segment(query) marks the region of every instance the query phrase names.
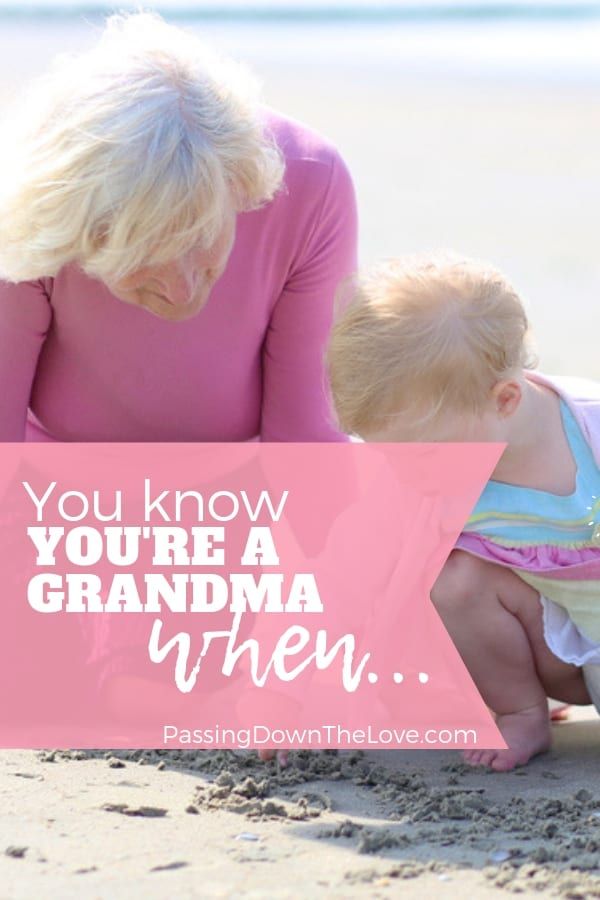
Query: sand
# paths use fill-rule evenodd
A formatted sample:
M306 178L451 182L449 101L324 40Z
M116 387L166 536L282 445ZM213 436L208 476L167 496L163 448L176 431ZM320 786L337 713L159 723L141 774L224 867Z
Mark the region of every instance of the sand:
M456 752L292 752L289 767L260 763L252 752L144 751L1 751L0 756L0 897L18 900L39 896L47 898L238 898L358 897L457 898L467 893L483 900L513 892L526 897L600 898L600 729L596 715L588 708L576 711L569 721L554 726L554 749L513 773L497 774L465 767Z

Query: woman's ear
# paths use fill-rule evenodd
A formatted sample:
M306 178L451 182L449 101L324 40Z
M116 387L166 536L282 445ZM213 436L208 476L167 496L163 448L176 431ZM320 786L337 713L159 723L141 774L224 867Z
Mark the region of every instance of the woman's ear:
M513 414L517 409L520 403L522 395L522 388L518 381L514 380L505 380L497 383L492 390L492 394L496 412L502 418L507 418Z

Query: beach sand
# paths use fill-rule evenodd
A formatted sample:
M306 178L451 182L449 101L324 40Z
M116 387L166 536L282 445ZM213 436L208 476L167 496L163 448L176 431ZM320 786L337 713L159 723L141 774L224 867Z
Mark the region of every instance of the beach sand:
M600 729L594 713L583 708L569 722L556 725L554 750L513 773L495 774L464 767L457 752L292 753L290 766L279 773L274 763L261 764L252 753L182 751L101 753L94 759L82 752L1 751L0 755L0 896L14 900L45 898L230 898L367 897L446 898L497 898L505 893L577 899L600 897L600 792L598 788Z
M292 766L281 775L247 755L204 753L120 761L24 751L0 752L0 898L201 898L392 897L420 898L499 897L499 890L529 896L600 897L600 729L594 712L585 709L555 728L555 749L517 772L499 775L464 769L453 752L292 755ZM355 176L361 219L362 259L444 247L489 259L503 267L526 296L544 370L600 377L600 355L595 351L600 327L600 88L596 85L448 76L443 71L409 72L389 66L363 68L360 61L343 66L254 58L250 44L246 55L263 77L267 102L317 128L337 143ZM0 32L0 100L23 80L42 69L55 51L79 46L89 33L82 26L3 27Z

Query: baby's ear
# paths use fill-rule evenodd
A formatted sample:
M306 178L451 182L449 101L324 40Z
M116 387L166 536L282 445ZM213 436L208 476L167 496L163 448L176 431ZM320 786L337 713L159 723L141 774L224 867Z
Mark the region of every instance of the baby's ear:
M494 398L496 411L501 418L506 418L512 415L517 409L520 403L522 395L521 385L515 380L504 380L497 383L494 387L492 393Z

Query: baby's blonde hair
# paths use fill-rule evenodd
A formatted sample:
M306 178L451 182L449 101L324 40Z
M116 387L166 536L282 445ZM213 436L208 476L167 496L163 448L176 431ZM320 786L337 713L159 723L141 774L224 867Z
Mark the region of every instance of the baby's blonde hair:
M110 16L98 43L84 54L59 57L51 71L36 82L4 123L0 169L0 276L13 282L55 275L62 266L75 260L93 277L115 281L146 265L171 262L195 246L210 247L221 232L228 213L256 208L271 199L281 185L284 169L283 155L261 126L255 82L243 67L215 55L193 36L167 23L153 13Z
M528 348L528 320L520 298L502 274L489 265L447 254L436 256L386 261L357 280L346 308L334 324L327 356L333 397L340 426L347 432L363 435L380 431L400 412L412 415L415 426L422 426L443 411L480 413L489 399L491 390L498 381L534 364Z

